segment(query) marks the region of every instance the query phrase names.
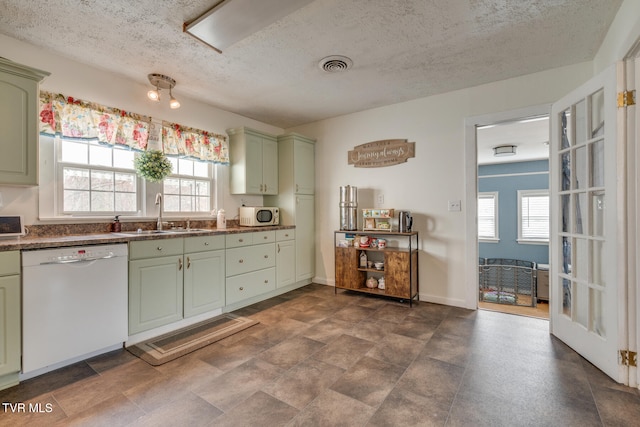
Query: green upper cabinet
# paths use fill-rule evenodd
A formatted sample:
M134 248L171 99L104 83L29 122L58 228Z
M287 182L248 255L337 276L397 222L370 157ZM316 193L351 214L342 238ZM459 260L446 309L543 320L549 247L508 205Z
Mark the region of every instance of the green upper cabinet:
M20 65L0 57L0 146L2 153L0 157L0 184L21 185L38 185L38 134L39 82L50 73Z
M300 135L294 134L287 134L278 138L279 142L290 141L293 148L293 167L295 190L296 194L315 194L315 178L314 174L315 170L315 156L314 152L315 144L315 140L310 139Z
M230 159L231 163L230 176L230 193L238 194L275 195L278 191L278 144L275 136L244 127L235 129L228 129L227 132L230 138Z

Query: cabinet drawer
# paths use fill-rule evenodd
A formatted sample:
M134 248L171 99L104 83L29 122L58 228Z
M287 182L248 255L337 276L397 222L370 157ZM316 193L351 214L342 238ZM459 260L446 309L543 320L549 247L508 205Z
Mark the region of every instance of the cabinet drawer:
M258 244L271 243L275 242L275 239L276 235L275 231L266 231L264 232L256 232L252 233L252 241L254 245Z
M207 251L212 250L225 249L225 235L214 235L212 236L204 236L188 237L184 239L184 253L190 253Z
M20 251L9 251L7 252L0 252L0 276L11 275L15 275L20 274Z
M240 248L227 249L226 254L226 273L227 277L275 266L275 244L266 244L264 245L258 245Z
M227 278L226 283L226 304L229 305L251 297L259 295L276 289L276 275L275 268L268 268L260 270Z
M225 236L226 240L226 248L244 247L252 244L252 233L240 233L236 234L229 234Z
M179 255L183 254L184 238L172 238L170 239L163 239L155 240L130 242L129 251L129 259L140 259L164 256Z
M282 230L276 230L276 241L282 241L291 240L295 239L295 230L293 229L286 229Z

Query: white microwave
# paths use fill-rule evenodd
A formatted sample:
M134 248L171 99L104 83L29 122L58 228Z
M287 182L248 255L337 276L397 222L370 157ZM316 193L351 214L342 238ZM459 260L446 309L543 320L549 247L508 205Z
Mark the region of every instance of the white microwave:
M240 207L240 226L266 226L279 225L279 208L275 207L244 207Z

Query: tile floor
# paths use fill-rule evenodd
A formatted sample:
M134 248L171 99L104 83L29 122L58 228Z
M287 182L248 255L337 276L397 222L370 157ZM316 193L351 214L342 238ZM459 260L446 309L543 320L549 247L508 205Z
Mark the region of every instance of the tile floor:
M474 311L420 302L411 308L399 302L340 291L335 295L332 287L313 284L236 312L260 320L258 325L167 364L154 368L123 350L104 355L37 377L0 393L0 401L14 404L25 403L26 412L13 412L7 404L0 408L0 426L38 425L123 426L421 426L631 426L640 423L640 391L616 384L550 334L545 320L486 311Z

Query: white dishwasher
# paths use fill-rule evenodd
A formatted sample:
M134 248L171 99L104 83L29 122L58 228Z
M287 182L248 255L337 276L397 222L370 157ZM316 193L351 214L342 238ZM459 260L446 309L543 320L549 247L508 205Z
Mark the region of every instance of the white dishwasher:
M22 252L23 279L22 368L23 378L28 378L121 346L127 339L128 311L127 307L128 289L128 252L126 244L114 244L25 251Z

